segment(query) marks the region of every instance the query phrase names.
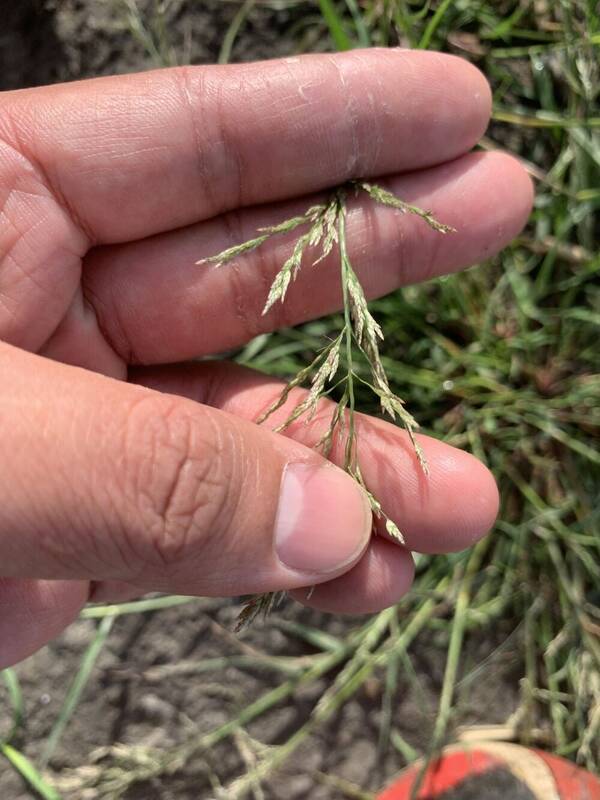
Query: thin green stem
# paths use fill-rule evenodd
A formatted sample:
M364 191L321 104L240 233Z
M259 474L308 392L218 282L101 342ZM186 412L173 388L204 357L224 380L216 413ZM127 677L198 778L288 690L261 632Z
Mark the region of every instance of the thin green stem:
M10 730L8 734L4 739L5 744L11 742L22 723L24 714L24 708L23 697L18 677L15 671L10 668L6 668L0 673L8 690L10 700L12 707L12 722Z
M473 549L464 573L461 578L456 603L454 617L452 624L446 664L439 705L433 733L431 747L422 769L411 791L411 800L417 797L423 782L429 763L443 743L451 716L462 649L473 580L481 564L482 559L489 546L489 539L484 539ZM463 569L459 565L458 570Z
M46 769L54 754L64 731L72 716L77 706L90 677L93 668L111 630L115 617L111 616L102 618L94 636L83 657L78 671L68 691L59 715L50 732L41 755L40 764L42 769Z

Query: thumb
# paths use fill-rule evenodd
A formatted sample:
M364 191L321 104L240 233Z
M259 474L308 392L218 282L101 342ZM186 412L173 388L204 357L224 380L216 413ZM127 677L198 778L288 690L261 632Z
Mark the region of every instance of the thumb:
M218 410L43 359L5 345L0 345L0 369L6 389L0 396L0 433L4 454L0 468L0 567L5 577L23 577L128 581L143 589L207 595L233 595L299 587L326 581L352 568L366 548L372 525L367 496L351 477L302 445Z

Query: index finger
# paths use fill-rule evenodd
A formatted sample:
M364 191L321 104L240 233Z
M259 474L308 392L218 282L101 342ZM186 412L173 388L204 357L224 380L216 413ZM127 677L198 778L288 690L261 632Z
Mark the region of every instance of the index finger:
M373 49L332 55L313 55L245 65L177 68L9 93L4 99L0 137L28 157L94 243L125 242L196 222L236 207L288 198L322 189L354 177L370 177L433 165L457 157L471 148L483 133L489 118L490 94L487 82L479 71L458 57L419 51Z

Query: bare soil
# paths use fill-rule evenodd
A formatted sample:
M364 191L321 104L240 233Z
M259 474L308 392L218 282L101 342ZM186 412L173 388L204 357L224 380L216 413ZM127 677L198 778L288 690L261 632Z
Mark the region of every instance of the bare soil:
M150 0L136 0L136 4L163 60L149 52L142 34L133 31L124 0L20 0L2 4L3 21L0 30L0 89L10 89L102 75L131 72L177 62L197 64L216 62L226 33L240 8L238 0L171 0L167 3ZM258 2L243 24L232 49L231 62L266 59L293 54L298 50L298 40L294 33L307 14L307 6L298 5L276 10ZM161 5L166 9L161 17L156 11ZM302 25L304 31L311 29Z
M308 645L280 631L275 623L257 624L240 638L231 633L239 607L234 601L202 601L181 607L118 619L51 766L59 773L90 763L91 752L114 743L170 749L194 735L211 731L235 716L241 709L285 680L279 673L231 666L193 675L193 664L254 649L272 655L304 655L314 652ZM271 800L326 800L348 796L320 782L317 771L338 776L365 789L376 790L405 765L402 756L391 747L381 759L376 751L385 676L375 674L326 726L304 742L280 774L266 783L265 797ZM18 744L36 762L94 629L94 622L81 620L72 625L62 637L18 667L26 702L25 725ZM418 681L401 676L393 712L393 723L416 750L427 750L444 668L444 652L430 636L420 639L410 653ZM212 797L211 775L225 785L246 770L243 755L234 741L230 739L195 757L176 775L134 787L125 800L188 800ZM502 723L516 703L514 673L518 658L513 650L503 650L486 670L486 680L476 680L464 687L460 694L458 723ZM265 744L282 744L301 726L333 676L329 675L312 685L296 691L292 700L282 702L247 726L250 736ZM290 603L280 614L340 635L361 620L327 617ZM6 800L29 800L32 796L14 773L2 765L0 775L0 797ZM468 649L462 669L468 674L488 654L494 642L488 641ZM186 674L171 674L171 666L184 663L191 670ZM7 715L6 698L0 693L0 720ZM65 793L66 799L79 800L81 795ZM506 637L498 631L498 643Z

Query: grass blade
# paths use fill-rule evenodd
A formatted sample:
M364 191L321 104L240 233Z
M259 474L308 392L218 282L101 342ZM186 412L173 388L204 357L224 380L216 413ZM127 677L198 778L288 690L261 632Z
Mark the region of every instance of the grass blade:
M580 118L567 116L545 111L538 111L533 115L529 115L519 111L511 111L496 106L492 114L492 118L496 121L504 122L519 126L539 128L596 128L600 127L600 117L584 117Z
M358 44L361 47L369 48L372 44L370 35L356 0L345 0L347 6L349 10L353 20L357 34Z
M238 34L252 9L256 5L256 0L245 0L244 4L240 7L224 36L218 58L218 64L226 64L230 61L232 49Z
M27 757L7 743L0 743L0 751L13 767L29 785L33 789L45 800L61 800L61 796L42 776Z
M41 757L41 764L44 769L53 756L63 733L80 700L82 693L90 677L92 670L113 625L115 617L105 617L100 623L93 639L85 652L79 669L68 691L60 713L50 732Z
M201 598L191 596L169 595L165 596L145 599L117 604L112 604L95 606L91 606L83 609L80 614L80 618L85 619L101 619L107 617L114 617L128 614L132 614L164 609L187 604L193 602L200 602Z
M353 49L353 43L345 32L341 18L332 0L319 0L319 4L322 16L327 24L332 39L337 50L342 51Z
M7 743L11 741L21 724L23 717L23 699L19 681L17 676L13 669L9 668L2 671L2 676L8 690L9 696L13 711L13 717L11 729L5 741Z
M421 38L417 47L420 49L427 49L431 43L433 37L445 14L449 9L452 4L452 0L443 0L429 21Z

